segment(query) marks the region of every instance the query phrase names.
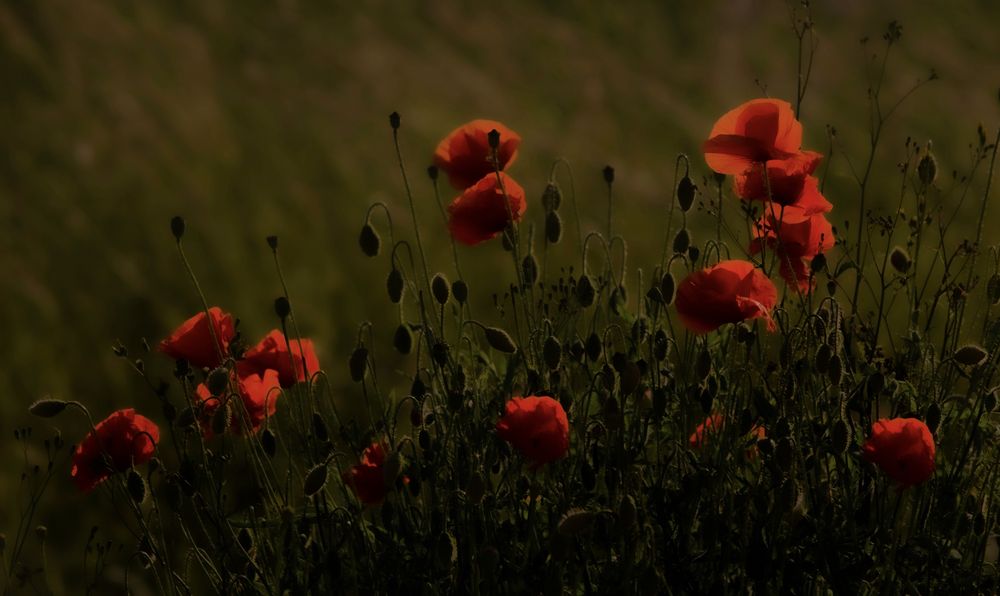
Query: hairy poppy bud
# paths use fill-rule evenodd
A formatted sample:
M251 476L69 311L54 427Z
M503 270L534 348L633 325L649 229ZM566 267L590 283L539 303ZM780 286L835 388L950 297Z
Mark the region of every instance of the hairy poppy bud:
M374 227L367 223L362 228L359 237L359 245L363 253L370 257L374 257L379 254L381 246L381 240Z
M524 283L528 285L532 285L537 281L538 275L538 262L534 255L529 253L529 254L525 256L522 262L522 274Z
M266 237L266 241L269 247L273 250L277 250L278 246L278 237L275 235L270 235Z
M220 396L226 389L230 380L230 373L225 367L219 367L214 369L210 372L206 381L206 386L212 396Z
M396 329L393 339L393 344L396 350L403 354L408 354L412 351L413 339L412 332L407 324L401 323Z
M600 357L603 351L603 343L599 335L595 331L589 335L585 345L586 353L588 357L592 362L596 362Z
M487 134L487 138L488 144L491 149L497 149L500 144L500 132L495 129L491 129Z
M556 244L561 240L562 228L562 223L561 218L557 211L551 211L546 215L545 226L545 234L547 242L551 244Z
M327 479L327 466L324 462L312 468L306 475L303 486L303 492L306 497L311 497L318 493L325 486Z
M404 288L404 281L402 273L398 269L394 268L389 273L386 284L387 289L391 302L398 304L402 299Z
M216 407L212 415L211 422L211 430L214 435L222 435L230 425L233 418L232 411L232 407L228 400Z
M349 368L351 377L354 382L360 382L363 380L367 367L367 362L368 350L363 345L354 350L349 360Z
M485 327L484 330L487 341L491 347L501 352L508 353L512 353L516 351L516 346L510 335L502 329L494 327Z
M433 181L437 181L439 173L439 169L436 165L428 166L427 170L428 177Z
M983 407L985 412L992 412L996 408L997 404L997 389L993 389L984 395L983 400Z
M691 239L689 231L685 228L678 231L673 241L673 248L674 252L679 254L687 251L690 245Z
M559 367L562 355L562 348L561 344L557 338L553 336L549 336L545 341L543 345L543 359L549 369L554 370Z
M135 503L140 504L144 502L147 493L145 481L141 475L132 468L127 474L126 479L126 485L129 495Z
M68 406L68 402L56 399L42 399L33 403L29 408L29 412L34 415L45 418L53 417L61 413Z
M674 278L670 272L666 272L662 277L660 281L660 290L664 304L668 306L673 302L676 284Z
M576 290L576 297L582 307L587 308L593 304L596 296L596 291L590 276L585 274L581 276L577 283Z
M397 130L400 127L401 121L400 115L394 111L389 115L389 119L390 125L393 130Z
M985 361L989 357L989 353L981 347L973 344L969 344L959 348L954 355L955 361L962 365L971 366L977 366Z
M925 422L931 433L935 432L940 424L942 412L940 406L935 402L929 405L925 413Z
M431 281L431 287L432 293L435 299L440 305L444 305L448 301L450 294L450 287L447 279L441 272L434 275Z
M900 273L906 273L912 264L912 259L905 249L897 246L892 249L889 260L895 270Z
M275 312L280 319L284 320L289 316L291 308L288 299L283 296L277 297L274 302L274 306Z
M810 270L814 275L819 273L823 271L826 267L827 263L827 259L825 254L821 253L814 256L810 262Z
M606 183L609 184L613 183L615 178L615 169L611 165L607 165L602 171L603 176Z
M692 181L689 176L685 175L678 184L677 193L678 202L683 212L689 211L694 201L696 195L697 187Z
M923 185L928 186L932 184L936 179L937 173L937 163L935 158L930 151L930 144L928 142L927 151L918 163L917 170L918 178Z
M329 432L325 420L319 412L313 412L312 417L312 427L313 435L321 444L329 440Z
M183 236L185 232L186 227L185 220L180 216L174 216L171 220L170 225L173 236L179 241Z
M451 290L454 297L461 305L466 303L468 296L468 287L465 281L460 279L453 282Z
M547 184L543 192L541 200L544 209L548 212L556 211L560 207L562 196L560 188L554 181L547 182Z

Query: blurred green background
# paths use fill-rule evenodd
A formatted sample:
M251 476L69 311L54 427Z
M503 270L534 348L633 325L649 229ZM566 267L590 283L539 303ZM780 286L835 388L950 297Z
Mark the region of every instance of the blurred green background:
M796 57L790 4L775 0L605 3L432 1L424 3L177 0L157 3L104 0L3 0L0 10L0 320L8 336L0 345L0 451L0 530L14 527L18 460L12 430L31 422L40 434L53 425L29 419L25 407L45 394L87 402L98 419L119 406L159 411L139 377L109 348L119 339L137 355L144 336L153 344L200 307L174 250L167 221L177 213L187 218L186 250L211 302L237 314L251 341L274 326L272 303L280 288L264 237L279 235L284 268L303 333L316 339L320 357L346 401L355 398L345 367L359 321L373 319L387 349L396 311L382 297L387 258L365 259L356 246L366 207L376 199L391 205L398 237L412 234L386 117L392 110L402 113L401 139L434 269L451 273L448 240L423 171L439 138L466 120L483 117L501 120L524 137L519 161L511 171L529 193L529 221L541 222L539 198L553 160L563 155L573 164L585 230L602 226L606 205L600 170L606 163L616 166L617 227L628 231L631 263L649 269L659 254L675 154L690 153L698 179L706 173L698 148L717 116L761 92L793 100ZM903 40L894 49L883 98L895 98L934 68L941 77L905 103L887 129L872 201L893 200L899 183L895 170L906 137L933 141L943 173L966 168L977 124L997 126L1000 76L1000 5L985 1L922 3L853 1L821 2L812 7L818 48L803 112L807 147L827 152L826 124L837 127L841 151L861 161L867 144L866 54L858 39L870 36L869 50L882 48L880 37L891 18L903 23ZM59 474L38 521L49 523L51 548L70 553L58 566L73 569L91 525L108 512L71 489L67 471ZM842 157L833 160L827 190L836 223L856 218L856 191ZM466 273L486 293L504 259L496 242L462 251ZM959 235L972 236L978 208L971 198L959 214ZM56 422L70 444L86 432L83 423L68 416ZM170 363L155 353L145 358L155 375L168 376ZM55 572L52 587L63 592L67 579ZM987 241L1000 238L995 226L987 225Z

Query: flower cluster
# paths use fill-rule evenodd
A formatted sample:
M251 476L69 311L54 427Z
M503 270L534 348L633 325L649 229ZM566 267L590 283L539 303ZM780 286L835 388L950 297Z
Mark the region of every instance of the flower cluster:
M475 245L495 237L513 222L520 221L526 209L525 191L517 182L503 171L515 161L521 140L520 136L499 122L478 118L456 129L440 142L433 156L434 165L446 173L452 186L463 192L448 205L449 229L453 237L464 244Z

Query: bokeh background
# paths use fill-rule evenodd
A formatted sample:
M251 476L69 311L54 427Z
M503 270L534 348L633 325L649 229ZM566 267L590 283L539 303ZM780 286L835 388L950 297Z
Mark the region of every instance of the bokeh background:
M451 274L448 239L424 172L438 139L465 120L483 116L504 121L525 139L512 173L529 192L529 220L541 223L539 198L553 160L562 155L572 163L584 230L602 226L606 207L601 167L616 167L617 227L628 231L631 263L649 268L660 252L675 155L689 152L698 179L707 172L697 149L716 118L732 106L762 94L791 99L795 91L796 41L791 27L794 4L775 0L588 2L361 1L357 2L243 1L2 0L0 8L0 320L0 531L14 531L21 454L11 437L15 428L31 423L41 435L57 426L71 444L87 430L78 419L30 420L25 407L44 394L86 402L98 418L119 407L157 408L141 379L110 350L119 339L158 376L170 375L165 357L141 354L142 337L154 343L200 307L177 256L167 222L182 213L189 223L185 247L210 301L237 314L251 340L275 326L271 303L280 289L264 236L278 234L285 273L303 333L316 339L321 359L345 403L357 398L347 380L346 363L359 322L370 318L388 348L396 313L382 297L387 261L365 259L357 248L357 233L372 200L390 205L399 237L412 233L386 116L395 109L403 115L402 144L434 268ZM862 160L868 142L866 66L889 20L899 19L904 32L890 59L884 98L893 99L935 68L940 80L921 89L898 111L886 130L872 201L895 198L904 139L932 140L943 174L967 167L977 124L997 127L1000 77L1000 4L982 1L908 3L837 0L812 6L818 46L803 114L807 147L827 152L826 125L838 128L838 152ZM55 592L69 591L90 526L107 519L112 510L74 492L66 469L58 474L37 521L49 525L50 582ZM844 159L834 157L826 195L837 207L833 220L856 219L857 192ZM486 293L504 259L496 243L461 251L472 285ZM970 199L959 214L957 234L972 237L979 207ZM987 241L1000 238L988 222Z

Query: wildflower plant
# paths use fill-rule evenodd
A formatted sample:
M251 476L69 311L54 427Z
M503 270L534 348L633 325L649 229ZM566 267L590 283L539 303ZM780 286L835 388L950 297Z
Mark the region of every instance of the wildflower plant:
M701 156L677 156L671 199L663 204L660 261L632 263L627 230L614 226L615 169L603 170L604 188L578 192L568 164L558 161L544 185L518 182L515 160L524 138L500 122L480 119L459 127L428 152L428 180L418 185L402 161L402 116L388 118L413 238L402 238L399 214L379 203L368 210L358 239L362 255L385 272L385 287L369 288L371 309L395 314L393 330L362 322L350 354L319 354L302 334L284 276L271 321L243 321L208 302L183 251L184 220L176 217L170 227L201 308L145 358L172 358L173 382L153 378L139 361L129 360L152 394L101 422L78 425L71 476L79 487L126 505L121 520L134 534L132 574L162 593L645 593L800 593L991 592L997 590L997 367L1000 321L991 308L1000 301L1000 253L981 248L982 217L976 237L951 247L934 156L907 139L898 166L899 206L883 215L865 207L871 175L894 175L874 163L890 114L879 78L872 88L871 152L864 164L844 161L858 183L853 193L825 193L823 183L833 157L802 146L809 60L800 66L794 104L771 98L752 99L724 114L706 135ZM997 147L980 128L970 174L957 185L967 189L976 174L987 180L980 207L985 214ZM462 274L487 252L506 254L510 269L489 272L493 287L480 289ZM31 407L41 417L91 415L82 403L47 399ZM437 264L424 249L423 234L451 234L451 264ZM415 202L434 198L444 219L418 222ZM12 582L26 533L20 529L5 561ZM394 383L384 364L390 344L407 383ZM606 225L587 231L578 211L604 212ZM827 217L857 209L860 216L839 230ZM883 59L901 37L894 23L884 37ZM334 395L332 376L350 378L353 391ZM272 330L254 345L243 333L249 325ZM266 239L281 275L277 237ZM360 417L344 413L345 402L361 404ZM699 241L695 219L715 234ZM393 216L385 227L376 223L376 209Z

